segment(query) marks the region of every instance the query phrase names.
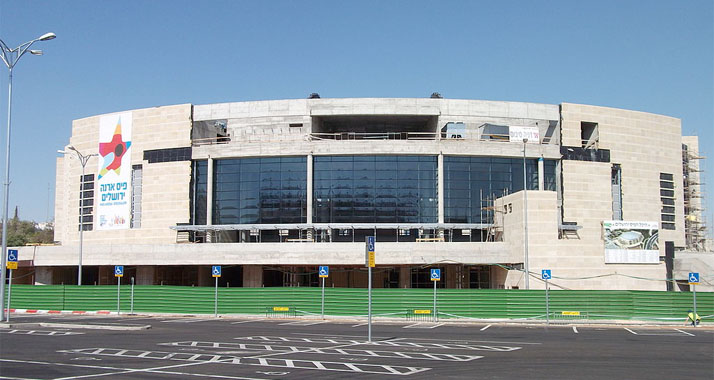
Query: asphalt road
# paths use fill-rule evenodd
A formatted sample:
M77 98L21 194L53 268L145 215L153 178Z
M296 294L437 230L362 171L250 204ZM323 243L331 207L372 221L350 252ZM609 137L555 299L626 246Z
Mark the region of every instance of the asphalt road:
M171 317L120 317L30 315L14 316L12 328L0 328L0 378L9 379L330 379L338 378L365 379L405 378L422 379L714 379L714 328L657 327L533 326L524 325L454 324L376 322L372 327L372 342L367 342L367 327L364 321L325 322L318 320L284 319L278 320ZM118 330L67 328L68 324L112 326L152 326L142 330ZM61 323L66 325L39 326L39 322Z

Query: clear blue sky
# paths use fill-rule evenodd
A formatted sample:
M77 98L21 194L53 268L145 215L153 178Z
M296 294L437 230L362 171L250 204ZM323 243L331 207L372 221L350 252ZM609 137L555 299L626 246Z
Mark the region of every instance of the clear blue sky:
M0 5L0 38L13 47L51 30L59 38L34 45L46 53L41 57L26 55L15 68L13 106L10 212L18 205L21 218L42 221L53 218L56 150L68 143L72 119L117 111L182 103L204 104L208 103L305 97L315 91L326 97L426 97L436 90L449 98L483 99L549 103L573 102L646 111L681 118L684 134L699 134L706 161L707 178L714 182L714 8L712 0L690 1L416 1L19 1L1 0ZM0 136L5 137L7 95L7 70L0 71ZM709 199L707 216L714 216L714 203ZM0 163L4 169L4 139Z

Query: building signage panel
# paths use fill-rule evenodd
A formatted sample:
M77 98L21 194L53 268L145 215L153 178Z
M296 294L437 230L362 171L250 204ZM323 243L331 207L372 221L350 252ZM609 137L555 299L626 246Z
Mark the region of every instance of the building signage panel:
M98 150L99 154L95 193L96 214L95 223L95 230L101 230L128 229L130 225L132 188L131 183L131 156L132 112L125 112L101 117L100 122Z
M509 141L514 142L522 142L526 138L528 139L528 143L538 144L540 141L539 131L538 127L529 127L513 126L509 126Z
M605 252L605 263L659 264L658 230L659 226L658 222L603 221L603 233Z

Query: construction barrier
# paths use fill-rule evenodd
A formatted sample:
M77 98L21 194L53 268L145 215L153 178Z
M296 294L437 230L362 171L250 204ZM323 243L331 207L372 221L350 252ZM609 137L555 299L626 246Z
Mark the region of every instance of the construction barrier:
M589 319L684 320L693 303L691 292L564 290L550 290L550 311L579 311L586 314ZM437 298L440 318L449 318L545 319L546 314L544 290L448 289L440 289ZM35 285L12 285L11 308L54 310L117 310L117 286ZM218 288L218 314L265 314L267 308L288 306L297 315L321 315L321 291L320 287L277 288ZM152 313L214 314L214 288L148 285L138 285L134 287L133 310L137 313ZM431 310L433 306L433 289L383 289L372 289L372 311L374 316L403 316L410 310ZM367 316L367 288L325 288L325 315L344 316ZM697 311L705 323L714 319L714 292L697 292ZM121 312L128 312L132 305L130 285L122 285L120 304Z
M287 318L296 317L297 313L294 307L282 306L275 306L271 307L266 307L265 312L265 316L268 318Z

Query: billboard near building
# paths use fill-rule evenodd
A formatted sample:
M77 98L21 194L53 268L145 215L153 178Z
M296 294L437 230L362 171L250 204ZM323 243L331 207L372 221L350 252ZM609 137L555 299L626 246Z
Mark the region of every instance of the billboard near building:
M540 143L540 138L539 131L538 127L514 126L509 126L509 141L514 142L521 142L525 139L528 139L528 143L536 144Z
M99 147L98 172L95 191L96 214L95 223L95 230L105 230L126 229L130 227L131 209L131 154L132 112L101 116L99 134Z
M659 227L658 222L603 221L603 234L605 250L605 263L624 263L628 264L659 263L658 231Z

